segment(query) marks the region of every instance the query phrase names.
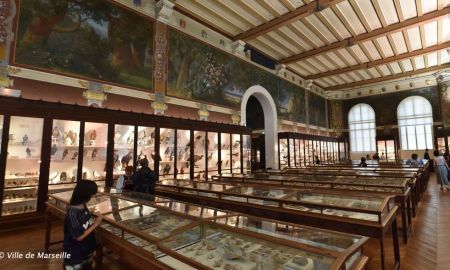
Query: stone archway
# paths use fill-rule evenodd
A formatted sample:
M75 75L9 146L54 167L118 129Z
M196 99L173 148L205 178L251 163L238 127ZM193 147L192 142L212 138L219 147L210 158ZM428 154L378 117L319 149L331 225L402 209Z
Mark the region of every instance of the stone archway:
M264 113L265 137L265 150L266 166L267 168L278 169L278 124L277 111L275 103L271 95L266 89L259 85L255 85L247 89L242 99L241 106L241 124L246 126L246 110L248 99L252 96L258 99L261 104L263 108Z

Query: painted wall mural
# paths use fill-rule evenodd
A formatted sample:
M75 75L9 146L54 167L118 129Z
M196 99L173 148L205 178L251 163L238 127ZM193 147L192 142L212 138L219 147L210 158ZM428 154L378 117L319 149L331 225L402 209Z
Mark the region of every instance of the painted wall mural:
M337 134L340 135L342 130L342 129L346 129L343 126L343 118L342 107L343 103L342 100L331 100L329 103L329 112L330 110L329 117L329 122L330 128L336 130Z
M288 82L269 72L257 67L238 58L188 36L171 28L168 33L168 82L167 95L185 99L200 101L238 109L244 92L253 85L261 85L271 94L278 108L278 117L287 120L304 123L306 122L305 101L305 90L297 85ZM325 125L325 121L320 123Z
M39 68L69 75L74 75L146 89L152 89L153 22L151 20L104 0L77 1L73 0L21 0L15 55L15 63Z
M320 96L310 92L308 94L308 106L309 120L309 124L322 127L326 127L326 103L324 98Z
M431 104L433 108L433 117L434 121L441 121L441 114L439 110L439 103L438 90L436 86L431 86L429 87L393 93L358 98L346 100L343 101L343 116L345 125L344 128L348 128L348 114L350 109L355 105L361 103L366 103L373 107L376 113L376 125L380 126L389 125L397 125L397 109L398 105L404 98L415 95L425 97Z

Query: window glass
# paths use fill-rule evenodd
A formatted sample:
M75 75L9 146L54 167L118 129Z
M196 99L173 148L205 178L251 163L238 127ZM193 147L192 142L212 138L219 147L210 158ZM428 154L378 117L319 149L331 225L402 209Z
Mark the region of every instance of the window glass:
M401 146L402 150L419 150L427 148L432 148L433 143L432 126L433 122L431 105L429 101L423 97L419 96L410 96L412 97L405 98L399 105L397 109L398 122L401 141Z
M350 141L350 145L351 151L356 152L363 152L368 151L373 152L376 148L375 135L376 137L375 126L375 114L373 108L366 104L356 104L350 111L348 117L349 121Z

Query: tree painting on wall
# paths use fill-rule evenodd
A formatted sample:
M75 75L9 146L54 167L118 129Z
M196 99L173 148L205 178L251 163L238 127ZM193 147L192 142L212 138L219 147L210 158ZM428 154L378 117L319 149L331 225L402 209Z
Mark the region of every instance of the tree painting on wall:
M326 107L325 99L322 97L313 93L309 92L308 95L308 102L309 124L322 127L326 127L326 110L325 105Z
M168 82L167 95L180 98L205 102L233 108L240 109L241 101L246 90L252 86L259 85L263 87L271 94L278 109L279 118L299 122L305 122L305 98L304 89L286 81L273 74L236 57L197 40L175 30L169 30L168 35Z
M305 104L305 90L297 86L286 81L280 80L280 86L278 100L279 118L301 123L306 123Z
M21 0L15 55L15 63L65 74L78 76L145 89L152 89L153 22L152 21L123 8L103 0Z

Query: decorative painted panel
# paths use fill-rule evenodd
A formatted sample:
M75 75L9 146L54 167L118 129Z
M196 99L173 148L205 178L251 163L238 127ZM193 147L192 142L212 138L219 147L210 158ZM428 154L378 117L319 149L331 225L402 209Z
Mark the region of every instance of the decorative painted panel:
M261 85L271 94L278 108L278 116L282 119L305 123L305 90L263 69L259 68L236 57L186 35L171 28L168 32L168 84L167 95L185 99L200 101L238 109L243 95L248 88L254 85Z
M71 75L145 89L152 89L153 33L153 21L107 1L97 0L88 1L60 0L49 1L41 0L23 0L21 1L15 53L15 63L64 74Z
M309 117L309 124L322 127L326 127L326 100L322 97L313 93L308 93L308 99L309 107L308 111Z

